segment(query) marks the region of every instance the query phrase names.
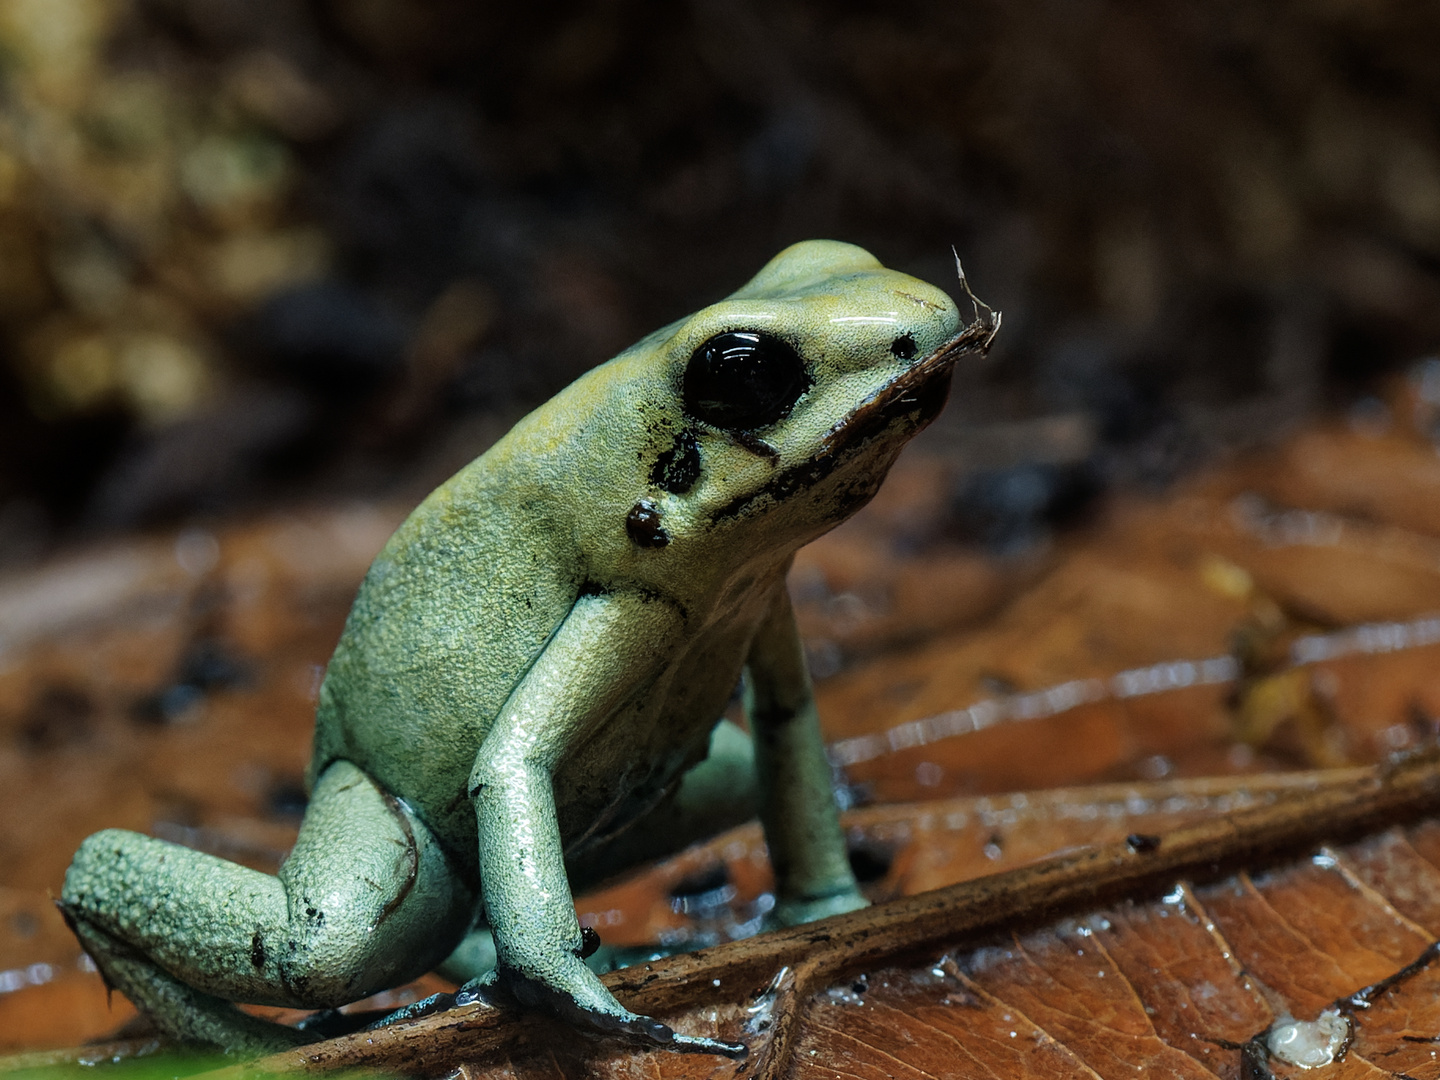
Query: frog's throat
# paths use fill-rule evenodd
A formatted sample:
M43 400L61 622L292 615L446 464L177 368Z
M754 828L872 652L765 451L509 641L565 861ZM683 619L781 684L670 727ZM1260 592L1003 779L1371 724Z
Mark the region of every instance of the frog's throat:
M716 524L741 516L766 498L779 505L799 491L818 485L875 439L898 433L905 441L933 421L947 401L953 367L963 356L987 353L1000 324L999 314L985 310L972 322L865 399L827 432L816 455L781 471L753 492L742 494L714 511L710 519Z

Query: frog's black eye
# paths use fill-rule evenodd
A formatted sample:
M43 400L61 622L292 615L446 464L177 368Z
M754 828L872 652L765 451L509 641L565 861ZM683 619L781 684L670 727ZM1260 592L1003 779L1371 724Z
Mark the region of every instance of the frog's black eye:
M746 331L731 331L715 335L700 346L691 357L684 375L683 395L685 410L696 418L720 428L746 431L771 424L784 417L812 383L802 359L790 345L768 334Z

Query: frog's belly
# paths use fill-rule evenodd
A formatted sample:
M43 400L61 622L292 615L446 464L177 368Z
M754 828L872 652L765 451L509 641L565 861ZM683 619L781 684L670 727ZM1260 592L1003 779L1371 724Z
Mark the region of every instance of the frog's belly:
M315 768L339 757L351 761L412 807L426 820L463 871L478 877L477 838L474 813L467 796L468 779L483 739L528 665L513 631L504 637L506 648L485 647L480 633L464 647L425 637L413 625L403 634L387 633L388 640L405 642L404 648L384 648L385 642L345 638L332 663L336 691L324 690L318 717ZM590 737L563 757L553 780L562 844L568 849L588 835L613 832L656 800L685 770L703 758L709 738L737 682L750 641L770 601L770 590L756 589L716 618L654 678L635 688L610 715L596 724ZM526 644L538 652L546 637L543 624L526 628ZM404 612L392 610L386 613L390 627Z
M751 617L716 629L675 661L660 678L645 687L560 762L555 777L557 812L564 847L570 851L587 840L615 833L656 804L687 770L704 759L712 730L720 719L739 679L758 617Z

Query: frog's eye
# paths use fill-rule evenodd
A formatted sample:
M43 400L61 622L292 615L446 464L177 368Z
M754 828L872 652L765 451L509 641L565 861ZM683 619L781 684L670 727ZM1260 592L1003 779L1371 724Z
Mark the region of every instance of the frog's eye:
M768 334L745 331L729 331L710 338L694 352L684 373L683 398L686 411L697 419L721 428L741 431L770 425L783 417L812 383L802 359L790 345Z

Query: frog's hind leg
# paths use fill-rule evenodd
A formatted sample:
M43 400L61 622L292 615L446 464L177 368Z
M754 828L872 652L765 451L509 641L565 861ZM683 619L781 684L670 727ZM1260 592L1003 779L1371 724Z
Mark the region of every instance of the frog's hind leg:
M329 766L318 780L295 847L276 877L163 841L118 829L95 834L83 842L67 874L60 904L81 942L109 982L151 1016L166 1035L244 1051L263 1051L307 1041L306 1034L246 1015L229 1004L234 1001L302 1008L332 1008L413 978L431 968L451 950L467 924L476 896L453 870L428 827L354 765L341 761Z

